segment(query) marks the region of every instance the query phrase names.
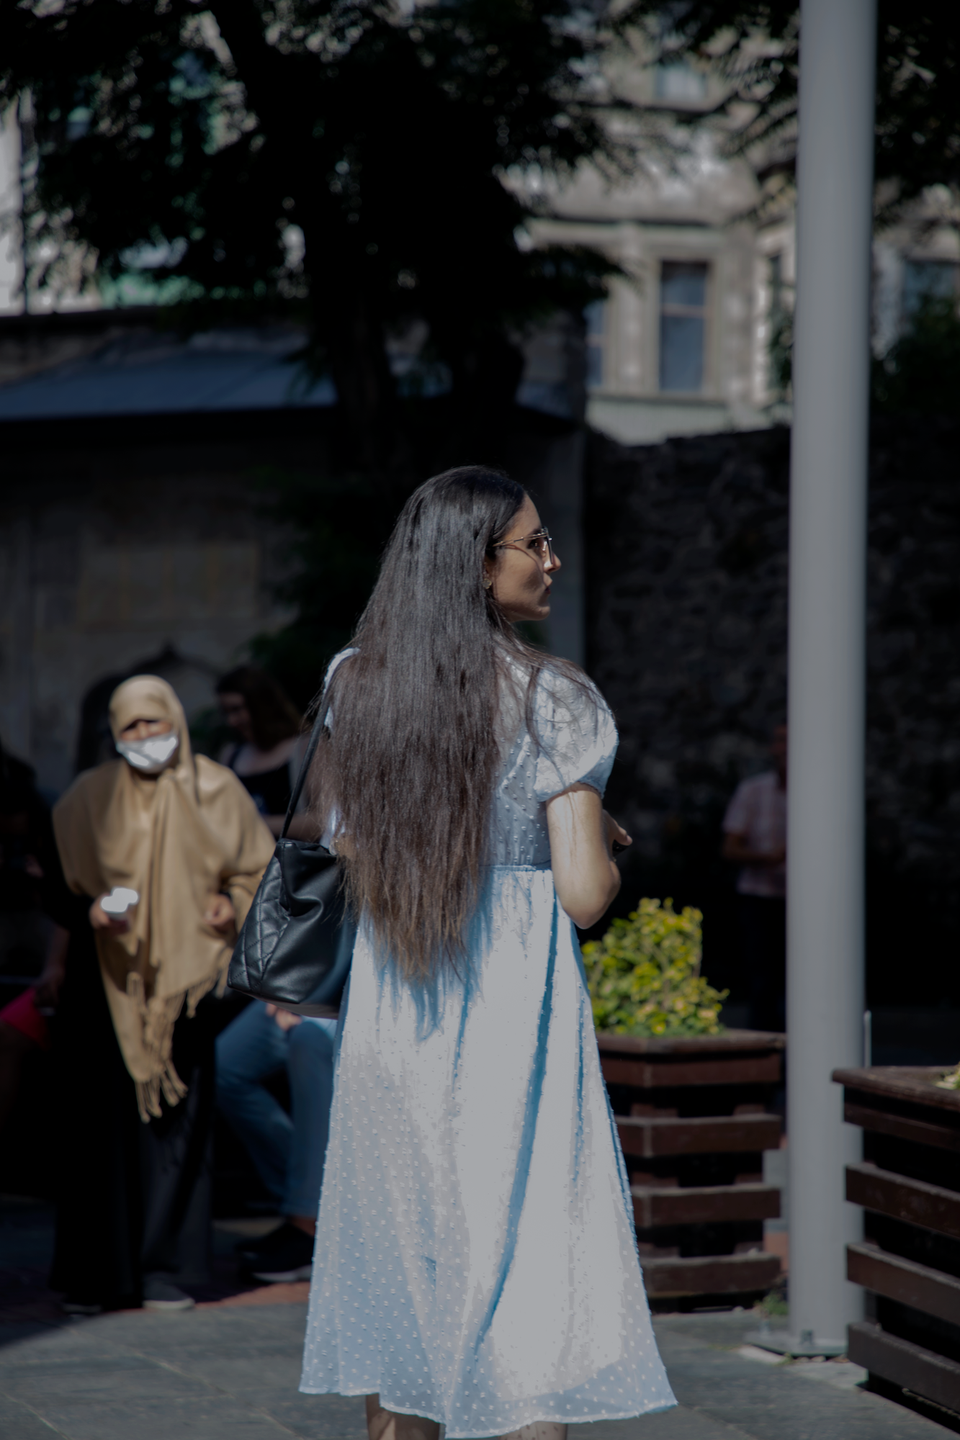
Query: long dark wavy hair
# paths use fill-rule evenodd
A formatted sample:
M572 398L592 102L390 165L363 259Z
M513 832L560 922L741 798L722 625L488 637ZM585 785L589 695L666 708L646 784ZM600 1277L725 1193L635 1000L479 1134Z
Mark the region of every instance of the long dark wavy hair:
M492 558L527 496L522 486L503 474L480 466L452 469L423 483L404 506L385 552L379 577L352 643L358 650L335 670L324 702L333 718L318 753L312 789L321 816L335 803L342 817L342 853L349 901L371 923L380 952L389 954L406 980L423 980L444 964L457 970L465 952L465 932L478 900L494 791L501 762L497 720L505 685L521 675L518 697L531 723L533 690L546 663L584 681L576 667L543 654L522 640L483 584L485 556Z
M216 693L220 695L228 693L239 694L243 697L250 717L254 744L263 751L269 751L283 740L299 734L302 727L302 718L293 703L273 676L255 666L245 665L236 668L221 677L216 686Z

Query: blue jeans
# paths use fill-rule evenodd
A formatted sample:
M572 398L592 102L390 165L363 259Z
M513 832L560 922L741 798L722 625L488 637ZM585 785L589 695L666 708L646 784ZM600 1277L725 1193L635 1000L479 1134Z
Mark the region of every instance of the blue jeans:
M216 1090L218 1107L247 1148L266 1187L284 1215L317 1216L328 1135L333 1083L333 1060L337 1020L304 1018L290 1030L282 1031L261 1002L251 1003L219 1036L216 1043ZM293 1113L289 1115L259 1081L286 1066Z

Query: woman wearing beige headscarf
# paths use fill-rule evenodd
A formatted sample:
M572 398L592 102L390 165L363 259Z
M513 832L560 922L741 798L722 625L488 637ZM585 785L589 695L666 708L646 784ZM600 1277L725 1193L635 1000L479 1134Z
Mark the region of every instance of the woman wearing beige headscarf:
M121 684L110 699L110 723L119 757L79 776L54 809L54 828L67 889L50 908L71 933L71 948L57 1020L57 1040L66 1109L64 1202L59 1206L57 1248L51 1284L66 1291L64 1307L77 1314L138 1300L150 1308L185 1308L192 1303L175 1282L196 1283L204 1278L209 1226L209 1136L212 1113L213 1031L199 1004L224 978L233 943L273 849L273 839L245 788L227 768L192 752L183 710L171 686L155 676L138 676Z

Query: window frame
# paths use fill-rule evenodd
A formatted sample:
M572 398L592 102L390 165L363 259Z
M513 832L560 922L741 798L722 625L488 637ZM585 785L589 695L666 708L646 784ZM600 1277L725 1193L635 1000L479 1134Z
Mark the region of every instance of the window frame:
M610 368L610 359L609 348L611 336L610 313L611 297L606 295L605 299L592 301L584 309L585 334L584 338L586 366L585 385L588 394L601 392L606 389ZM599 356L599 378L591 378L591 358L594 354ZM599 324L596 329L591 329L591 322L588 312L592 310L599 316Z
M701 252L694 254L681 254L675 250L655 255L657 287L654 313L655 353L653 376L657 396L685 399L708 399L713 397L714 387L713 338L714 276L718 257L705 255ZM664 316L672 314L702 319L703 325L701 385L697 390L670 390L662 388L662 323ZM702 307L670 305L665 309L663 294L664 267L668 265L700 266L704 269L704 295Z

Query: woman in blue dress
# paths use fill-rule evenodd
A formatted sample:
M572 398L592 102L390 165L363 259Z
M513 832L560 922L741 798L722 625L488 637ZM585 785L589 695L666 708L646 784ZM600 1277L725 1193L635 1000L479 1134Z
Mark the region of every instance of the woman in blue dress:
M397 524L353 647L335 660L327 682L328 727L314 776L320 814L331 815L327 838L343 857L349 895L361 919L341 1033L304 1352L302 1391L366 1396L370 1440L437 1440L441 1424L448 1438L524 1434L524 1440L562 1440L566 1424L636 1416L675 1404L654 1340L636 1248L628 1183L604 1087L574 923L588 927L604 914L621 884L611 848L630 839L601 806L618 739L610 710L580 669L526 645L513 624L546 619L558 562L533 503L520 486L497 472L466 466L429 480L410 499Z

